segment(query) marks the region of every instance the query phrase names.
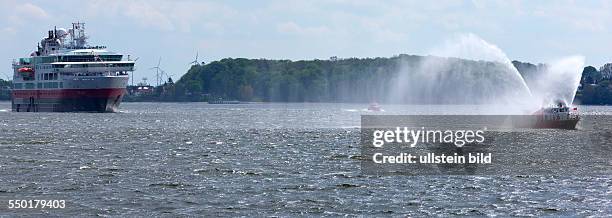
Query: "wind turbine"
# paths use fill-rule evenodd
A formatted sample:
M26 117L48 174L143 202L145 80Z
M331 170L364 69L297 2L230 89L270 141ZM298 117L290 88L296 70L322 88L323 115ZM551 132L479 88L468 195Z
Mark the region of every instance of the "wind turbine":
M168 75L165 71L160 69L161 72L160 77L160 83L163 82L167 81L163 79L164 76L165 74L167 79Z
M136 72L132 71L131 82L131 86L134 86L134 73ZM135 60L134 58L134 62L136 62L139 58L138 56ZM128 55L128 59L129 61L129 57Z
M6 76L6 81L10 81L10 78L7 74L3 73L2 73L5 78Z
M150 68L148 69L155 69L156 71L156 81L158 87L160 82L160 77L159 73L161 69L160 66L161 60L161 56L158 61L158 62L157 66Z
M198 55L199 55L197 51L196 53L195 60L191 62L188 63L188 65L199 65L200 63L198 61Z

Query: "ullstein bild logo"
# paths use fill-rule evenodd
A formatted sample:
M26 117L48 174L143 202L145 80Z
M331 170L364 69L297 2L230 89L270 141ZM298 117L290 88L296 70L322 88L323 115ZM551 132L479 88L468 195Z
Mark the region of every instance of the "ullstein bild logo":
M587 173L579 170L581 164L601 164L605 162L603 147L592 150L579 150L575 145L588 145L592 144L588 131L577 131L525 128L533 117L529 116L485 116L481 115L461 116L457 115L449 116L436 115L416 116L382 115L363 115L361 121L361 168L363 174L448 175L572 175ZM582 152L584 156L574 155L577 151ZM587 172L601 174L607 172Z

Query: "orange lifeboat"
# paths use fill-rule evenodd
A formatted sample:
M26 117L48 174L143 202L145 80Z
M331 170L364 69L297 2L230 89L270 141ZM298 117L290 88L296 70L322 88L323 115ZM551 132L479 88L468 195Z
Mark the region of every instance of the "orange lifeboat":
M18 71L18 72L23 73L31 73L35 71L31 68L27 67L21 67L23 68L19 68Z

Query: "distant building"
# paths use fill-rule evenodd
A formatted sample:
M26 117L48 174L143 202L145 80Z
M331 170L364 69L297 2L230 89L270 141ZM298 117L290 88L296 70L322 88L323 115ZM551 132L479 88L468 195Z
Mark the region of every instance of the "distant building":
M128 86L127 89L128 95L136 96L140 96L152 94L154 90L154 87L150 85L139 85L135 86Z
M600 72L604 80L605 79L612 79L612 63L607 63L599 69Z

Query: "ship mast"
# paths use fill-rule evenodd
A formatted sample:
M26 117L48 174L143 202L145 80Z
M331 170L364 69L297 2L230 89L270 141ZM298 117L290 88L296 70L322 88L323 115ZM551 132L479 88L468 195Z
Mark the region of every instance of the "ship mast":
M72 29L70 29L71 43L70 43L72 47L75 47L80 48L85 47L87 43L86 41L88 37L86 36L85 31L85 23L77 22L76 23L72 23Z

